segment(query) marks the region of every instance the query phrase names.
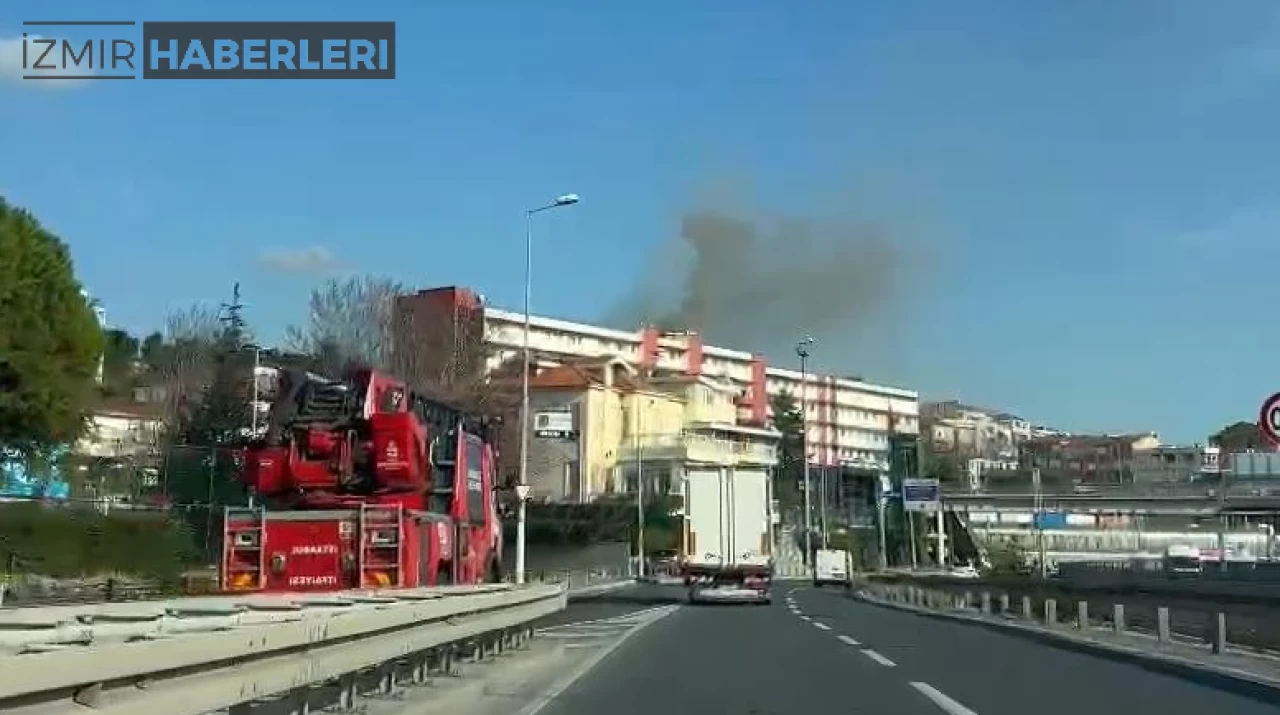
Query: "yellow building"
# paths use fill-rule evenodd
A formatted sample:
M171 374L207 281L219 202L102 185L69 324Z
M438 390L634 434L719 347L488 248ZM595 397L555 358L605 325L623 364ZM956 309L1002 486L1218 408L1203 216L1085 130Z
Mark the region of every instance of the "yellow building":
M730 381L683 375L644 378L620 358L562 364L539 370L531 379L532 429L529 458L529 483L535 500L586 502L610 493L634 493L638 474L643 474L646 494L679 494L685 472L700 465L773 468L779 434L772 430L737 425L736 388Z

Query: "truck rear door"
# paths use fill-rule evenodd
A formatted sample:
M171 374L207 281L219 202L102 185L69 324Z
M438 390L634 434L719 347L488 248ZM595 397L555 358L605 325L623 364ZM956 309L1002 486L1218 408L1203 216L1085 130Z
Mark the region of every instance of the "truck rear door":
M732 509L734 564L745 566L765 566L770 562L771 546L770 533L771 505L767 473L761 469L741 468L729 471L729 503Z
M689 564L703 566L721 566L725 564L728 533L723 505L723 480L720 467L697 467L691 466L686 468L686 502L685 509L688 521L688 536L686 560Z
M689 520L689 529L687 561L692 565L725 567L742 566L764 566L769 563L771 548L769 533L770 505L767 473L762 470L718 467L689 467L686 472L687 484L686 513Z

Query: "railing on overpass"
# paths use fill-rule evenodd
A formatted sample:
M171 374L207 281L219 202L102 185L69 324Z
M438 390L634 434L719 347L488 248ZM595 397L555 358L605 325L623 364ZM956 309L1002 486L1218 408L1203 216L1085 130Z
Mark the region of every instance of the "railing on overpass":
M1116 499L1135 498L1154 499L1165 498L1210 500L1220 498L1218 484L1177 482L1069 487L1056 486L1043 488L1040 493L1045 498ZM1033 486L1027 483L987 485L977 489L958 487L943 487L943 498L1020 497L1032 498L1036 495ZM1272 485L1255 482L1227 484L1226 499L1280 497L1280 484Z
M1096 584L1110 586L1145 585L1160 579L1180 583L1203 583L1224 582L1246 584L1280 585L1280 561L1228 560L1224 568L1220 562L1214 561L1204 562L1199 573L1174 573L1167 571L1162 560L1134 559L1128 561L1110 560L1079 561L1059 563L1057 579L1075 584L1087 585Z

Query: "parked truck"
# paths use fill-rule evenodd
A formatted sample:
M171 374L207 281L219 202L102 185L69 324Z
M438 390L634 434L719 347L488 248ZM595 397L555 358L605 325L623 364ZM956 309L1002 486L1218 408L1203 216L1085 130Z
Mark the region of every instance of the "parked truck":
M773 540L770 478L765 468L718 466L687 467L684 500L684 529L681 557L682 574L691 604L701 600L742 600L766 604L770 602L773 576Z

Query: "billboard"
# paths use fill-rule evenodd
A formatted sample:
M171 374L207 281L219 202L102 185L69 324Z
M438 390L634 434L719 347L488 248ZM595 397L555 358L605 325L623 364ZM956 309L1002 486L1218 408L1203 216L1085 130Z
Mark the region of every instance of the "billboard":
M902 491L903 507L906 511L927 512L937 511L940 506L940 487L938 479L902 479Z
M1067 527L1068 523L1067 513L1059 512L1040 512L1034 516L1034 528L1043 530L1056 529L1063 529Z
M574 426L574 417L572 412L567 410L538 412L534 417L534 437L548 439L574 439L578 436Z

